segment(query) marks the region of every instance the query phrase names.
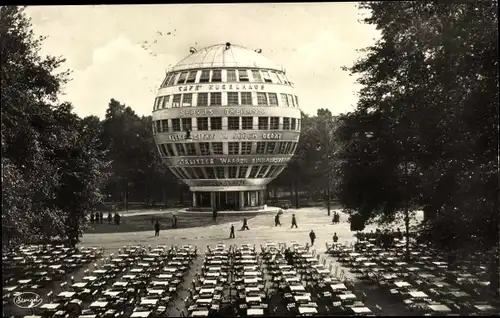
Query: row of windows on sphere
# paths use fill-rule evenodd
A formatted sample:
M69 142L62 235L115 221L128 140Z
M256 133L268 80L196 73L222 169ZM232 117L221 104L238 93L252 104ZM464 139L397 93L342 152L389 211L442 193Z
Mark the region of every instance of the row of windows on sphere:
M278 93L252 92L200 92L198 93L190 93L167 95L156 97L153 110L169 108L191 107L202 106L275 106L299 108L298 98L297 96L289 94L280 93L280 100L278 100Z
M181 118L157 120L153 122L153 133L175 132L188 131L186 130L203 131L238 130L285 130L300 131L300 119L284 117L255 117L259 119L254 124L254 117L227 117L227 125L222 123L226 117L197 117L199 118ZM192 125L195 120L196 126ZM169 120L171 125L169 127Z
M293 154L297 146L297 142L227 142L227 148L225 148L226 143L220 142L205 142L197 143L193 142L189 143L166 143L158 145L160 153L165 157L186 156L222 155L240 155L263 154Z
M275 178L285 167L281 165L263 165L259 166L251 166L251 169L247 166L212 167L171 167L171 169L176 176L181 179L237 179L260 178Z
M206 69L201 70L193 70L167 74L167 75L161 86L164 87L187 84L200 83L234 83L238 82L247 83L268 83L288 85L292 85L283 72L279 72L270 70L259 70L255 69L251 70L247 69L216 69L212 70Z

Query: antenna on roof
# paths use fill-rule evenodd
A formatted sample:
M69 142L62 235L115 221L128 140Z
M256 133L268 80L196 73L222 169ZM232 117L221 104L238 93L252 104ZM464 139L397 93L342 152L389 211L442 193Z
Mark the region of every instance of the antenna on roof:
M190 48L190 53L193 54L194 53L198 51L193 47Z
M255 52L260 53L262 53L262 49L256 49Z
M226 42L226 47L225 48L226 50L230 49L231 45L230 42Z

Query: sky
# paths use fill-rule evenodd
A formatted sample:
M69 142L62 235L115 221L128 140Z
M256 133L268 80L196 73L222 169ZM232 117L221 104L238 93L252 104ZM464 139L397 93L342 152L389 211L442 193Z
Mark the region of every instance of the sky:
M352 65L361 55L357 50L372 45L379 37L379 32L372 27L359 21L369 13L360 11L354 2L336 3L187 4L68 6L31 6L26 10L36 34L49 37L43 43L42 54L61 56L67 59L62 68L72 70L72 80L65 86L60 100L71 102L77 114L81 116L95 115L103 118L109 101L113 98L131 107L139 115L150 115L156 91L164 78L166 68L174 65L188 55L190 47L201 48L215 44L228 42L254 49L262 49L262 54L277 64L285 67L299 97L301 110L308 114L316 114L317 108L328 108L335 114L347 112L354 108L360 86L355 83L355 78L340 67Z

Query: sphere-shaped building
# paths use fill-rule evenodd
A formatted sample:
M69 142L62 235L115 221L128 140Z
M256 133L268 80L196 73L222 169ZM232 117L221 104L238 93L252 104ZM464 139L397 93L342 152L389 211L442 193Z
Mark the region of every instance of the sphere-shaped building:
M276 65L262 55L259 51L227 43L207 47L200 50L191 49L191 54L169 69L156 97L153 112L153 129L155 141L162 157L175 176L188 185L193 193L193 210L228 210L239 211L260 209L265 205L266 185L281 173L293 155L299 139L301 114L292 83L288 79L283 68Z

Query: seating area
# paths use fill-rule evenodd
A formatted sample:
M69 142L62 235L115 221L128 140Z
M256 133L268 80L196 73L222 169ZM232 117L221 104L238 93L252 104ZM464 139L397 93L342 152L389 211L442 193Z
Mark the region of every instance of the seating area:
M21 246L15 250L3 253L2 259L3 302L5 306L11 298L25 291L37 292L39 294L51 294L54 284L61 282L64 288L71 275L75 274L78 270L102 257L103 249L96 247L92 247L75 249L61 245L49 245L37 245Z
M76 251L59 246L31 248L22 247L18 253L3 256L10 269L19 268L30 263L28 253L34 260L42 259L40 269L30 265L25 272L17 271L18 276L10 276L10 285L4 283L4 300L28 291L40 293L40 289L32 286L39 282L30 277L39 271L46 271L52 282L59 278L63 283L46 287L52 291L43 294L44 302L35 308L27 309L25 314L5 312L3 316L57 318L85 317L110 318L184 316L196 317L213 316L366 316L385 315L384 304L370 298L356 281L360 281L366 286L376 287L378 296L394 299L405 310L401 315L498 315L500 310L483 297L487 286L485 267L460 265L453 271L447 271L447 265L441 256L424 246L413 246L412 251L412 262L405 262L405 241L397 238L390 248L382 248L372 243L369 237L354 244L340 244L330 247L329 253L337 260L332 260L328 254L320 255L311 247L294 242L290 244L269 242L259 248L252 244L207 246L202 259L197 259L198 253L197 247L189 245L177 246L126 246L116 252L102 257L102 250L95 248L82 248ZM69 272L85 265L77 279L65 277ZM61 276L53 276L49 266L56 266ZM47 258L50 249L56 256ZM5 289L16 285L11 291ZM22 280L33 279L29 283ZM353 275L346 275L347 270Z
M388 248L382 248L376 245L373 237L367 236L365 240L360 240L355 244L336 245L330 248L328 253L335 257L342 267L346 268L359 279L369 284L374 284L383 292L393 299L402 302L409 311L416 314L430 316L446 315L450 316L465 315L500 315L500 308L488 302L492 298L487 294L488 282L487 266L471 261L461 262L452 270L448 270L448 265L443 256L427 246L412 243L410 260L407 261L405 253L405 240L396 238L392 247Z

